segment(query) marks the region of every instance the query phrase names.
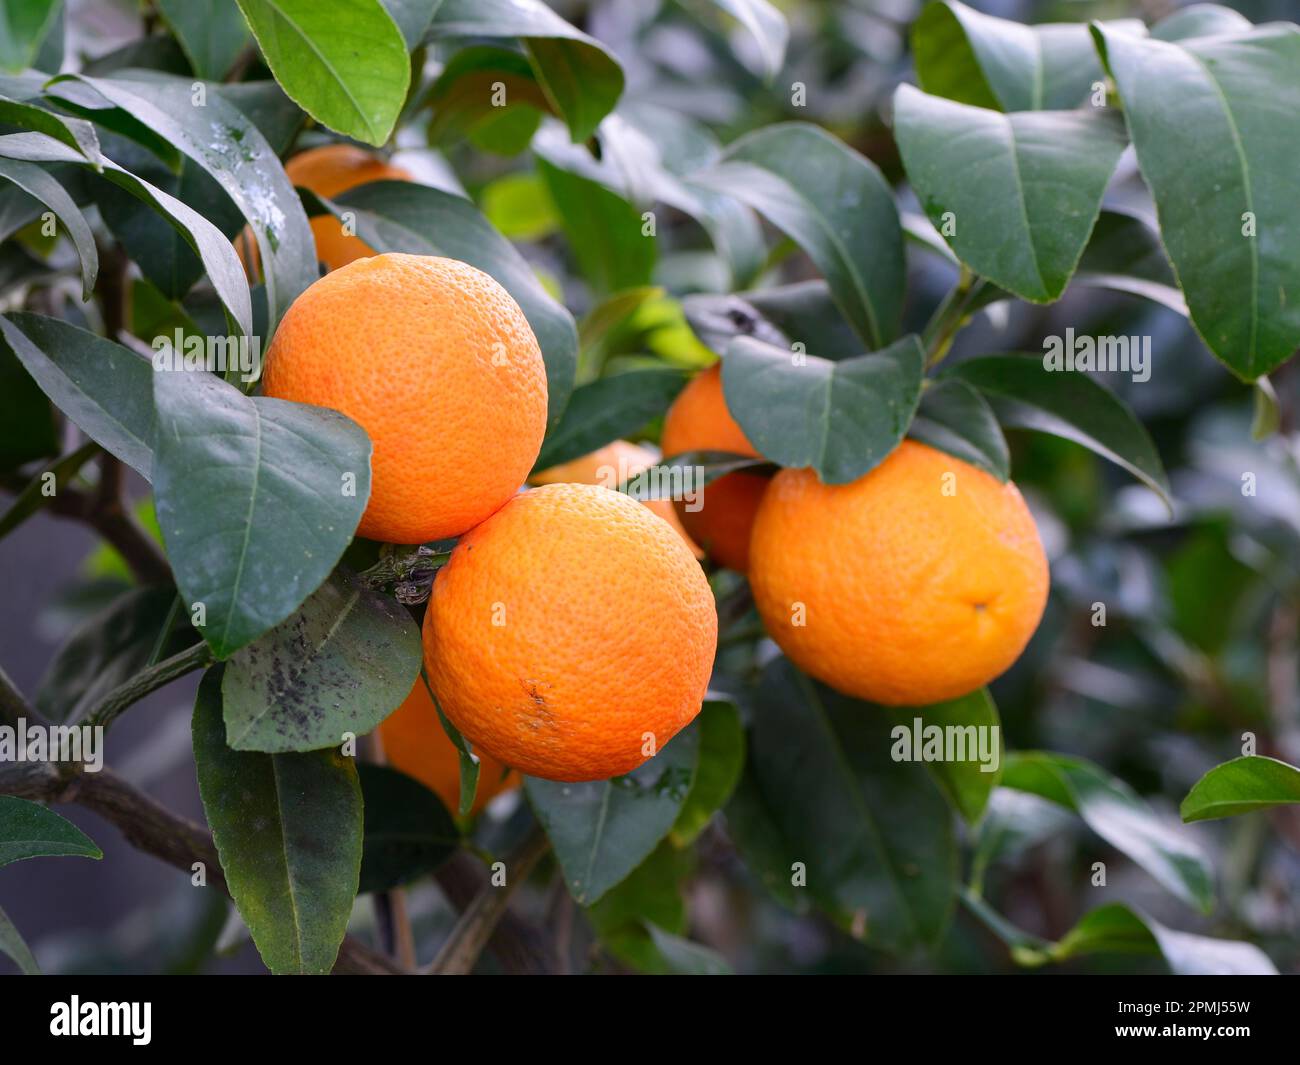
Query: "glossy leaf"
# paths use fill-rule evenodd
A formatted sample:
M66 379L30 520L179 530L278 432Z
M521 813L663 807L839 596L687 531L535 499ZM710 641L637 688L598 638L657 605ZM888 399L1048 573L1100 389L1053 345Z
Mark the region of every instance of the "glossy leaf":
M1188 314L1186 303L1160 241L1159 233L1138 215L1116 210L1102 210L1074 277L1074 284L1131 293L1160 304L1184 316Z
M158 0L158 10L172 30L198 78L210 81L221 81L243 49L250 43L249 29L236 5L228 0Z
M852 701L798 673L786 660L777 658L765 671L757 693L750 754L757 784L780 834L785 851L806 868L806 891L840 923L862 929L868 942L883 949L899 951L938 942L944 934L956 899L958 858L949 808L924 766L890 758L892 718L880 708Z
M45 205L62 223L78 254L81 263L83 300L88 300L94 287L99 265L93 232L81 211L62 185L38 164L0 158L0 178L9 181Z
M652 369L625 373L599 379L576 389L560 421L548 435L535 464L536 471L544 470L588 454L613 441L631 434L662 413L686 384L687 374L675 369Z
M339 412L265 397L250 398L208 372L156 371L154 389L156 413L154 481L158 519L178 586L189 608L201 603L207 618L200 631L219 658L228 656L286 619L325 580L351 539L370 496L370 443L362 429Z
M699 734L689 727L673 738L657 755L627 775L604 781L570 784L525 777L526 794L552 845L571 894L579 904L592 905L637 868L672 828L692 788L699 756Z
M962 380L952 379L933 381L922 394L919 407L907 435L990 473L1004 483L1010 476L1010 455L1004 435L991 408L974 388Z
M409 883L431 872L449 858L459 845L460 837L450 814L437 796L425 786L407 775L389 767L361 763L358 767L364 804L364 842L358 889L360 893L384 891Z
M407 697L419 675L422 658L419 629L405 608L394 599L370 590L358 577L339 569L289 618L232 656L223 674L222 694L227 743L234 749L270 752L307 751L342 745L348 735L368 734Z
M1093 831L1133 860L1174 895L1206 913L1213 907L1213 878L1209 860L1188 834L1162 820L1126 785L1085 760L1052 753L1014 752L1006 757L1002 785L1034 794L1076 812Z
M908 177L925 213L970 270L1029 301L1048 302L1059 298L1076 267L1100 210L1102 197L1125 144L1122 125L1113 114L1095 110L1003 113L946 100L903 84L895 96L895 135Z
M39 83L30 91L12 83L12 79L0 78L0 120L28 130L43 133L56 139L80 153L88 163L99 165L103 160L95 127L90 122L52 111L30 101L40 96Z
M723 382L728 409L756 449L767 458L786 467L813 467L826 484L844 484L856 479L880 463L905 435L920 398L925 356L916 337L911 335L877 352L835 362L810 355L800 355L798 363L791 353L746 337L732 341L723 362Z
M37 803L7 795L0 795L0 866L35 857L46 856L79 856L99 859L103 857L102 852L80 829L58 814Z
M339 209L355 212L357 234L375 250L449 256L463 260L493 276L519 304L538 339L547 367L549 425L556 424L572 392L577 359L577 330L570 312L548 295L525 260L468 201L447 192L409 182L373 182L344 194L335 201Z
M564 117L574 143L588 140L604 116L613 109L624 87L623 71L616 60L600 42L576 29L539 0L443 0L436 10L428 35L432 39L517 37L523 42L538 81L556 113Z
M43 391L78 427L108 451L147 478L151 477L153 416L152 371L150 362L124 347L61 320L28 313L14 313L0 319L0 335Z
M1027 25L983 13L955 0L926 5L913 27L912 38L919 84L924 91L978 107L1015 111L1070 109L1081 104L1104 75L1087 27L1084 23ZM1140 20L1122 20L1111 24L1130 32L1145 32Z
M670 834L670 839L677 848L690 846L713 818L714 814L727 804L738 783L744 767L746 743L745 733L736 704L728 699L707 696L696 723L700 738L699 762L691 790Z
M363 846L362 794L355 763L335 750L275 755L232 751L225 743L221 701L221 666L205 674L196 699L193 720L193 740L200 795L230 892L266 966L274 973L324 974L330 971L345 933L358 885Z
M1185 822L1208 820L1238 815L1281 805L1300 803L1300 769L1278 760L1260 756L1246 756L1231 760L1208 771L1191 790L1181 804L1180 812Z
M410 79L410 64L403 34L379 0L336 0L325 6L313 0L237 0L272 72L291 98L318 121L341 134L378 146L388 141L406 97Z
M1081 372L1053 372L1046 370L1041 357L1029 355L992 355L967 360L952 367L945 376L963 380L989 397L1003 426L1047 432L1074 441L1123 467L1167 501L1171 495L1162 462L1146 429L1120 400Z
M1243 379L1252 380L1289 358L1300 344L1300 218L1295 217L1292 178L1300 168L1300 27L1279 22L1230 36L1199 37L1178 43L1137 37L1099 25L1094 31L1116 85L1142 173L1155 199L1162 237L1188 303L1191 320L1212 352Z
M695 180L748 204L794 240L812 259L829 284L838 305L869 348L881 348L896 337L901 319L904 284L902 232L891 189L876 166L818 127L801 123L784 123L750 133L728 146L719 165L697 176Z
M945 730L962 730L958 742L964 745L964 757L956 760L931 761L926 763L936 781L956 809L968 823L975 824L983 815L993 791L1001 780L1003 756L1000 719L996 705L986 689L981 689L960 698L919 708L911 715L921 720L923 730L932 726ZM997 736L994 758L984 759L985 745L980 733L991 738ZM911 727L911 721L900 721L901 727Z

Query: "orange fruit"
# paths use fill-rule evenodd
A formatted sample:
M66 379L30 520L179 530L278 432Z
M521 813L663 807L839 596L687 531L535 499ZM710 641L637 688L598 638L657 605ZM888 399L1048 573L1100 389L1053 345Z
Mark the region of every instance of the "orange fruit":
M460 807L460 772L459 753L443 728L423 679L418 678L406 700L378 726L385 757L389 765L420 781L437 794L454 816ZM479 779L471 814L478 814L496 795L519 786L521 777L490 757L474 751L479 763Z
M847 695L881 704L919 706L963 696L1004 672L1022 652L1043 614L1049 586L1048 564L1034 521L1017 488L942 452L906 440L879 465L851 484L825 486L811 469L785 469L776 474L760 508L752 534L750 583L767 631L796 666Z
M285 164L285 172L293 186L305 188L324 198L332 199L357 186L379 180L414 181L410 173L356 146L342 143L321 146L297 154ZM314 235L317 259L333 270L360 258L375 255L374 251L358 237L344 233L342 225L332 214L314 216L309 221ZM256 274L260 269L260 256L250 230L245 228L246 238L236 242L242 260L245 248L251 249L252 268L249 273Z
M749 569L749 540L755 514L770 480L765 476L743 472L729 474L707 485L693 510L687 502L677 501L676 508L686 532L722 566L744 573ZM660 444L668 458L690 451L713 450L758 457L758 453L731 415L724 400L720 363L696 375L680 393L666 415Z
M524 314L508 293L487 274L454 259L389 253L354 262L317 280L291 304L267 353L262 387L268 396L334 408L364 427L373 444L370 499L358 530L361 537L412 545L459 535L486 518L512 496L527 477L540 448L547 417L546 371L540 349Z
M617 440L589 454L534 474L530 479L531 484L572 483L599 485L612 489L654 465L660 457L651 449L623 440ZM688 545L697 558L704 557L703 551L693 542L682 525L673 502L668 499L644 500L644 505L671 525Z
M626 495L597 486L557 483L523 492L462 538L435 579L424 622L423 640L430 681L445 714L475 748L529 775L570 782L604 779L629 772L656 753L698 713L708 684L717 640L717 616L709 584L697 560L669 525Z

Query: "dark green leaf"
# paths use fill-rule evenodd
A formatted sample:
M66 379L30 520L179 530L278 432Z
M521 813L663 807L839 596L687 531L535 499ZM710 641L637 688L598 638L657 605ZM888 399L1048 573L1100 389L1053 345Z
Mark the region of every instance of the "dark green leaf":
M158 0L157 9L173 31L189 60L194 73L200 80L221 81L245 46L250 43L249 30L236 5L229 0Z
M869 348L883 347L897 335L902 309L904 284L903 237L892 193L876 166L815 125L785 122L750 133L729 146L718 165L696 177L697 181L748 204L800 245L822 272L840 308Z
M1082 759L1044 752L1013 752L1006 757L1002 785L1037 795L1077 813L1091 829L1117 849L1127 855L1175 896L1207 913L1213 906L1213 875L1208 860L1189 835L1159 818L1127 785Z
M440 866L458 847L460 838L451 816L437 796L422 784L397 770L382 766L362 764L358 766L364 803L364 842L359 888L360 893L385 891L416 880Z
M527 263L470 203L458 196L412 182L371 182L339 197L336 206L355 212L357 234L375 250L447 256L463 260L493 276L517 301L537 336L547 367L549 424L553 426L561 415L572 391L577 355L576 325L568 311L547 294Z
M77 827L61 816L37 803L6 795L0 795L0 866L39 856L80 856L99 859L103 856L101 850ZM11 761L18 757L15 752L4 760Z
M0 908L0 952L13 960L24 975L39 975L40 971L35 958L4 910Z
M1300 343L1300 223L1295 211L1290 179L1300 170L1300 27L1276 23L1231 36L1199 37L1180 43L1141 38L1098 25L1094 32L1118 91L1141 171L1154 196L1163 240L1187 299L1191 320L1211 351L1243 379L1253 379L1289 358Z
M88 300L94 287L99 265L93 234L89 224L72 198L48 171L35 163L0 158L0 178L11 182L48 207L62 222L78 254L81 264L83 300Z
M570 784L525 777L525 789L531 805L553 846L571 894L581 904L590 906L633 872L671 830L691 790L695 777L699 752L699 734L691 728L683 730L654 757L629 774L604 781Z
M587 909L586 915L603 946L619 960L642 972L659 973L666 970L664 961L655 948L647 927L649 923L675 933L684 933L687 928L687 917L681 882L688 872L689 854L678 850L665 840L628 876Z
M11 79L0 79L0 120L30 130L43 133L61 141L84 156L88 162L97 165L103 160L94 126L89 122L58 113L24 100L13 99L3 94L12 90L13 95L26 98L28 93L18 85L11 84ZM39 95L39 91L33 91L32 96Z
M1159 303L1184 316L1189 312L1156 231L1137 215L1115 210L1102 210L1074 277L1076 284L1131 293Z
M619 490L642 502L663 499L685 498L684 491L689 490L698 491L723 476L743 470L751 473L770 474L776 468L765 459L725 452L711 451L694 451L667 457L656 465L632 477L619 486Z
M984 470L1004 483L1010 475L1010 457L1005 438L991 408L975 389L963 381L954 378L933 382L922 394L919 408L909 430L909 436Z
M1300 769L1278 760L1260 756L1246 756L1231 760L1210 770L1197 783L1182 802L1180 812L1185 823L1239 815L1284 804L1300 803Z
M193 740L200 795L230 892L267 967L274 973L324 974L330 971L345 933L358 886L363 847L362 795L355 763L335 750L274 755L232 751L225 743L221 701L221 666L206 673L196 699L193 720Z
M218 657L226 657L286 619L325 580L349 542L365 508L370 488L370 443L363 430L339 412L266 397L250 398L210 373L174 370L154 373L156 415L154 480L158 520L180 591L191 609L201 602L207 618L200 631Z
M746 743L744 730L736 704L728 699L707 696L695 724L700 734L699 764L691 790L669 836L675 847L686 847L692 844L718 811L729 801L744 769Z
M908 177L927 216L970 270L1029 301L1048 302L1059 298L1078 263L1100 209L1102 197L1125 144L1122 125L1113 114L1095 110L1003 113L954 102L902 85L895 96L895 135Z
M406 44L399 27L378 0L334 0L325 6L314 0L237 0L273 73L290 97L319 122L340 133L379 147L388 140L406 97L411 73Z
M873 468L889 454L906 433L919 402L925 357L917 338L909 335L880 351L834 362L812 355L794 354L743 336L730 343L723 365L723 383L728 408L756 449L767 458L785 467L813 467L825 484L848 484Z
M933 726L943 730L962 730L957 741L966 757L952 760L930 761L926 763L936 781L960 814L969 824L975 824L983 815L992 793L1001 780L1003 753L1000 720L996 705L986 689L981 689L960 698L915 709L914 716L920 719L922 730ZM995 746L994 760L985 760L981 732L990 737ZM910 728L911 722L903 722L901 727Z
M276 753L314 750L343 744L346 737L368 734L407 697L418 677L422 659L419 629L405 608L390 597L370 590L361 580L345 570L338 570L290 617L231 657L223 676L222 693L227 743L234 749Z
M905 950L919 944L936 944L943 936L957 895L958 857L950 809L923 765L891 759L891 730L896 718L885 709L850 700L798 673L785 659L778 659L768 667L758 688L750 755L759 789L784 842L784 851L805 867L807 892L840 923L855 926L869 942L884 949Z
M959 378L974 386L990 398L1001 422L1006 426L1045 432L1072 440L1120 465L1168 501L1170 492L1162 463L1147 430L1115 396L1080 372L1051 372L1046 369L1041 358L1030 355L991 355L965 361L952 367L946 376Z
M597 380L576 389L558 425L548 434L534 467L538 472L588 454L609 443L632 433L663 412L685 385L688 376L682 371L671 369L653 369L619 374Z
M151 439L153 426L152 370L150 362L126 348L58 319L27 313L15 313L0 319L0 334L43 391L83 431L112 454L149 479L152 465Z
M55 454L59 447L51 406L42 390L13 350L4 327L12 324L6 319L0 318L0 369L0 470L9 471L36 459ZM12 251L18 247L12 244L7 247Z

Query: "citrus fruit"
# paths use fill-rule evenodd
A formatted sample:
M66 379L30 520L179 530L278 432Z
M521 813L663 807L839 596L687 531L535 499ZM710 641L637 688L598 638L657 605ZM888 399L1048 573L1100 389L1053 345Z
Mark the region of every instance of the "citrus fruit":
M600 485L612 489L654 465L660 457L651 449L623 440L617 440L589 454L534 474L530 479L531 484L572 483ZM703 552L691 539L683 527L672 501L668 499L643 500L646 507L673 526L698 558L703 558Z
M414 181L410 173L356 146L347 144L328 144L299 153L285 163L285 172L293 186L305 188L327 199L332 199L357 186L379 180ZM317 260L324 263L330 271L358 259L376 254L359 237L345 233L341 221L332 215L322 214L308 220L314 235ZM237 241L237 249L243 258L245 248L251 249L252 273L256 274L260 267L260 256L250 230L245 229L248 238Z
M267 353L262 387L268 396L334 408L361 424L372 440L371 496L357 532L374 540L410 544L457 536L483 520L513 495L526 478L541 446L547 415L546 371L538 344L519 306L495 280L470 265L448 258L387 253L354 262L317 280L290 306Z
M389 765L420 781L434 792L453 815L458 812L460 797L460 768L459 753L443 728L423 679L419 677L406 700L378 726L385 757ZM520 776L493 759L476 751L479 762L479 776L476 794L471 813L476 814L498 794L519 786Z
M706 486L695 504L679 500L675 506L687 533L721 565L745 573L749 565L749 540L754 518L770 479L743 471L724 476ZM670 458L689 451L712 450L757 457L758 453L729 412L724 399L720 363L696 375L678 396L666 414L661 439L664 455Z
M430 682L445 714L477 750L532 776L571 782L603 779L629 772L656 753L698 713L709 679L717 638L717 617L710 587L699 564L672 527L630 497L598 486L558 483L523 492L462 538L435 579L422 631Z
M758 512L752 536L750 579L756 604L769 633L795 665L845 694L881 704L918 706L962 696L1004 672L1021 653L1042 616L1049 586L1048 564L1034 521L1017 488L940 451L906 440L879 465L851 484L829 486L808 469L785 469L776 474Z

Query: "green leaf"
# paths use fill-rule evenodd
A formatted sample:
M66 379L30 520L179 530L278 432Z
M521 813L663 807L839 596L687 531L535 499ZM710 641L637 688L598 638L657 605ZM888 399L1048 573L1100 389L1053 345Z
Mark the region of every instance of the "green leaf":
M15 72L23 70L30 66L45 35L57 21L63 0L10 0L0 11L0 70Z
M1195 3L1172 13L1159 21L1151 30L1151 36L1165 41L1177 41L1204 36L1235 34L1249 31L1253 26L1245 16L1236 11L1219 5L1207 3Z
M1231 760L1208 771L1193 787L1181 804L1180 812L1185 823L1239 815L1284 804L1300 803L1300 769L1278 760L1261 756L1246 756Z
M484 214L492 226L508 239L525 242L535 242L543 239L558 231L559 223L553 205L539 176L535 173L515 173L504 174L484 187L479 201Z
M765 670L757 694L750 757L759 791L781 836L775 846L804 866L808 894L841 924L857 928L872 945L896 952L941 941L957 896L958 856L950 809L923 765L891 759L891 729L895 719L887 710L848 699L798 673L785 659L777 659Z
M1125 144L1122 126L1114 115L1095 110L1003 113L946 100L903 84L895 95L895 135L909 180L925 212L962 262L975 273L1032 302L1049 302L1059 298L1076 267L1100 210L1102 197Z
M529 801L552 844L573 899L586 906L596 902L640 865L672 828L693 786L699 754L699 733L689 727L678 734L657 755L627 775L603 781L572 784L525 777L525 788Z
M1010 477L1010 457L1006 441L992 409L974 388L960 379L935 380L922 394L919 408L911 424L908 435L989 473L1003 483Z
M275 755L234 751L226 746L222 719L220 666L205 673L196 698L193 720L193 741L200 795L230 892L266 966L274 973L324 974L330 971L344 936L358 886L363 849L362 793L355 764L336 750Z
M28 90L10 83L13 79L0 79L0 120L25 129L43 133L56 139L77 151L90 163L97 165L103 160L94 126L90 122L60 114L30 102ZM30 98L40 97L39 83L31 89ZM12 95L23 99L15 99L5 93L12 90Z
M413 50L419 46L428 30L434 14L442 0L382 0L384 6L401 31L408 50Z
M976 824L983 815L993 791L1001 780L1003 755L1000 719L996 705L985 688L956 699L915 709L915 717L921 720L923 729L933 726L943 730L962 730L958 742L964 745L965 759L926 762L938 785L968 824ZM997 737L996 761L990 771L982 759L978 730ZM902 727L909 728L911 723L903 722Z
M256 238L267 282L267 296L273 327L296 298L318 277L314 241L301 203L272 149L256 125L236 106L215 90L207 92L203 106L195 106L193 80L136 70L109 78L80 77L74 84L87 87L166 140L214 180L237 207ZM51 87L55 94L70 84L65 77Z
M107 694L136 675L147 664L177 595L171 587L130 588L79 624L55 654L37 689L34 706L48 720L64 724L80 722ZM184 632L171 632L158 658L163 658L194 642L194 634L186 624Z
M441 727L457 752L459 773L458 817L469 818L475 801L481 766L479 760L474 755L468 741L447 717L428 680L427 671L421 667L421 680L433 704Z
M468 201L447 192L409 182L384 181L361 186L336 199L337 208L355 212L357 234L376 251L442 255L463 260L493 276L519 304L538 339L547 367L549 425L555 426L572 392L577 360L577 334L573 318L565 308L549 296L525 260Z
M727 834L734 842L743 860L745 869L781 904L796 912L803 913L809 909L809 893L806 887L794 885L795 870L808 863L802 847L786 838L776 813L781 797L779 793L770 800L763 793L750 756L724 813Z
M394 599L371 590L356 576L340 568L308 598L294 614L231 657L223 676L222 693L227 743L234 749L279 753L342 746L348 733L354 736L368 734L406 698L419 676L422 658L419 629L405 608Z
M337 411L264 397L250 398L209 373L174 370L154 373L156 418L154 482L158 520L179 589L191 611L201 602L207 617L200 631L218 657L225 658L286 619L324 581L347 546L366 506L370 488L370 442L361 428Z
M1076 284L1130 293L1160 304L1186 317L1188 313L1186 303L1160 241L1159 234L1138 215L1113 209L1101 211L1073 279Z
M789 28L783 13L767 0L713 0L714 4L737 20L758 45L765 79L771 83L784 64L789 35Z
M687 914L681 883L689 871L690 856L664 841L629 875L586 910L586 915L603 946L619 960L642 972L657 973L665 971L666 964L655 947L647 926L653 924L675 933L684 933L687 928Z
M661 499L675 499L685 486L697 491L726 475L741 471L759 474L769 474L775 470L773 464L762 458L719 451L693 451L667 457L656 465L627 479L618 489L636 500L643 502Z
M200 80L221 81L250 40L248 28L236 5L227 0L158 0L158 11L171 29L189 60L194 73Z
M39 386L70 420L102 447L149 479L152 466L153 397L150 362L124 347L61 320L28 313L16 313L0 318L0 335Z
M1086 25L1049 23L1030 26L979 12L955 0L927 5L911 30L919 85L926 92L974 106L1005 111L1060 110L1079 106L1104 76ZM1110 23L1129 32L1145 32L1141 20L1131 19Z
M1168 502L1170 490L1163 466L1148 432L1126 406L1112 394L1081 372L1048 372L1039 356L1014 355L991 355L967 360L952 367L944 377L962 379L989 397L1002 425L1049 433L1077 442L1129 471Z
M809 255L827 281L839 306L868 348L881 348L896 337L901 319L904 290L903 237L891 188L874 165L820 128L805 123L780 123L751 133L730 144L718 165L696 176L695 180L748 204L794 240Z
M664 971L668 973L698 975L730 975L732 971L723 957L715 951L680 936L673 935L649 923L647 928L653 944L664 964Z
M1266 954L1253 944L1212 938L1173 930L1137 910L1121 904L1108 904L1090 911L1050 951L1052 960L1058 961L1094 953L1145 953L1162 955L1175 975L1276 975L1278 971Z
M1127 785L1085 760L1044 752L1013 752L1006 757L1002 785L1040 796L1078 814L1093 831L1140 866L1175 896L1206 913L1213 908L1213 876L1207 857L1187 834L1159 819Z
M82 283L82 300L89 300L95 284L99 263L92 230L79 208L60 183L38 164L0 158L0 177L14 184L42 203L61 220L77 252L81 263Z
M1300 28L1279 22L1230 36L1199 37L1179 43L1136 37L1099 24L1093 31L1118 90L1141 172L1155 199L1162 237L1186 297L1192 322L1210 350L1242 379L1252 380L1288 359L1300 343L1300 219L1296 215L1290 179L1300 170Z
M624 198L595 181L555 166L540 157L536 163L568 239L569 247L583 276L598 297L647 285L651 282L656 256L655 237L645 234L642 213Z
M722 371L727 407L756 449L765 457L785 467L813 467L825 484L848 484L873 468L890 453L906 433L919 403L925 358L918 339L911 334L880 351L834 362L810 354L793 357L791 353L743 336L729 344Z
M41 388L15 353L9 341L6 326L13 328L8 319L0 318L0 390L0 470L10 471L33 460L56 454L59 448L59 440L55 427L52 408ZM10 244L9 249L16 252L17 246Z
M433 109L428 131L430 144L443 144L466 136L486 122L500 117L504 111L517 108L530 108L537 112L547 112L551 105L537 80L528 57L516 51L492 46L472 46L461 49L452 55L422 101ZM499 91L504 93L505 106L494 106Z
M99 859L103 857L102 852L83 832L69 821L40 804L11 796L0 795L0 866L39 856L79 856Z
M378 0L336 0L325 6L314 0L237 0L276 80L293 100L319 122L338 132L378 147L384 144L391 134L406 97L411 73L406 44L399 27Z
M106 158L97 166L66 144L40 133L22 133L0 136L0 157L47 163L69 163L101 172L102 176L153 207L178 231L199 256L218 296L231 318L245 334L252 333L251 301L246 275L229 239L205 217L165 191Z
M564 117L574 143L588 140L604 117L613 109L624 87L623 71L616 60L600 42L576 29L544 4L533 0L444 0L438 7L428 34L430 39L516 37L522 41L539 83L555 113Z
M588 454L613 441L629 435L665 411L687 382L687 374L675 369L651 369L623 373L599 379L576 389L558 425L548 434L534 467L537 472Z
M690 846L712 819L714 814L727 804L736 788L744 768L746 743L744 730L737 707L730 699L706 696L696 723L700 736L699 760L694 782L669 836L673 845L680 848Z
M40 971L34 956L6 913L0 907L0 952L13 960L24 975L39 975Z
M381 892L409 883L435 870L454 853L460 842L460 836L450 814L437 796L418 781L392 768L362 763L358 767L364 803L364 843L358 893Z
M50 502L49 490L52 485L56 491L58 486L72 482L85 464L100 453L100 448L93 441L45 464L12 499L0 515L0 538L6 536Z

